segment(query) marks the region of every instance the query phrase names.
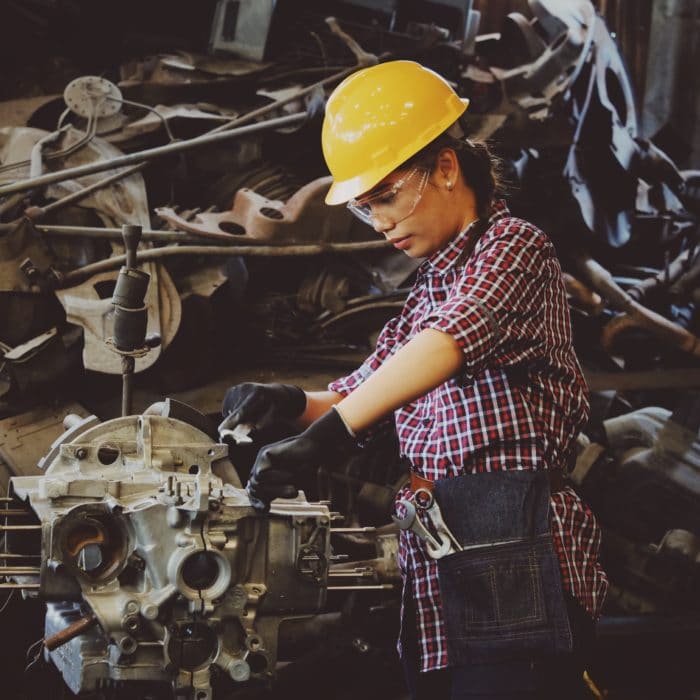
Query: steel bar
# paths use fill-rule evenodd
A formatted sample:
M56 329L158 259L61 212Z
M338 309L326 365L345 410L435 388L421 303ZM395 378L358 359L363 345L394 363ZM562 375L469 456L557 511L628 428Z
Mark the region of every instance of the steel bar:
M20 559L35 558L39 558L42 556L39 554L30 554L8 553L0 553L0 560L7 559Z
M40 588L40 584L20 584L0 583L0 590L5 589L16 589L37 590Z
M368 585L346 586L328 586L326 590L346 590L344 591L353 590L394 590L394 585L390 584L378 584L376 585Z
M0 525L0 531L30 530L41 530L43 526L39 525Z
M362 251L388 248L391 244L384 240L353 243L293 245L243 246L206 246L202 245L182 246L169 246L137 252L138 263L169 257L188 255L247 256L256 257L293 256L316 255L330 253L354 253ZM87 265L67 273L62 277L61 286L70 286L85 278L104 271L115 269L122 266L127 258L123 254Z
M217 133L211 133L185 140L102 161L82 165L0 186L0 196L28 190L69 179L75 179L86 175L131 165L208 145L214 144L249 134L298 124L308 117L307 111L240 127Z
M355 571L349 570L347 571L329 571L328 575L330 579L331 578L346 578L350 577L355 578L359 577L364 578L370 578L374 576L374 572L371 570L367 570Z
M0 577L5 576L33 575L40 575L40 569L36 567L0 567Z
M52 225L38 225L31 220L31 224L34 230L43 235L70 237L122 240L121 229L110 228ZM142 232L142 240L151 242L174 243L187 243L204 244L211 239L192 233L168 230L153 230L147 229ZM0 223L0 233L14 230L27 219L24 219L10 223ZM232 243L240 244L240 237L230 235Z
M146 163L140 163L136 165L111 175L99 181L94 183L51 203L41 207L31 207L26 210L25 215L34 220L42 217L49 213L79 201L96 191L109 185L117 181L140 171L145 167Z
M4 509L0 508L0 517L13 516L29 515L33 515L32 511L28 511L21 509Z
M351 527L346 528L331 528L330 533L361 533L376 532L377 528L375 527L357 527L355 528Z

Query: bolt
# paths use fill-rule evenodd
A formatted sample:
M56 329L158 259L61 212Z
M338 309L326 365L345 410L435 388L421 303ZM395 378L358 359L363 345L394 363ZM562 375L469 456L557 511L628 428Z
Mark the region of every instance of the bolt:
M244 682L250 679L250 666L243 660L234 660L229 668L230 677L237 682Z
M139 606L137 602L133 600L131 600L126 603L125 608L125 612L130 613L134 613L138 612Z
M82 460L86 458L87 456L87 451L85 448L81 447L75 451L75 455L77 459Z
M157 618L159 610L157 605L154 603L145 603L141 608L141 613L143 617L149 620L154 620Z

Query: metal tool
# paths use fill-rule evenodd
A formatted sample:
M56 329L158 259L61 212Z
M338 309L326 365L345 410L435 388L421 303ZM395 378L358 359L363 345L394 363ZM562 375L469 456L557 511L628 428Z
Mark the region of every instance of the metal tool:
M242 423L237 425L232 429L219 429L219 435L222 440L226 437L231 437L235 444L251 444L253 441L250 435L251 431L255 429L256 426L250 423Z
M430 491L424 488L419 488L414 492L415 500L417 507L427 513L431 520L440 541L440 547L435 549L428 548L428 553L432 558L437 559L457 552L463 549L458 541L445 522L439 505Z
M406 513L402 518L392 514L392 518L401 530L411 530L419 537L425 540L429 554L432 550L439 551L444 547L443 543L438 541L427 529L423 524L417 514L416 506L412 502L402 499L397 503L404 508Z

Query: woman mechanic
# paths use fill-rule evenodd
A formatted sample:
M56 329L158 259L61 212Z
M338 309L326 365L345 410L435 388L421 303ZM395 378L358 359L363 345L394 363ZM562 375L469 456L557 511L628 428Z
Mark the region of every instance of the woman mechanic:
M439 75L411 61L392 61L358 71L341 83L328 100L322 134L323 152L333 180L325 202L343 204L409 257L424 259L401 314L385 324L373 353L355 372L330 384L327 392L306 392L290 385L246 383L230 388L224 400L222 428L293 418L304 431L260 450L247 487L254 503L265 508L272 499L294 497L300 472L317 468L328 456L354 450L361 434L393 413L401 452L411 463L411 485L400 495L410 501L419 486L432 490L463 550L436 561L427 554L425 542L411 531L401 531L399 562L405 580L400 649L409 689L413 698L586 698L580 656L569 651L583 645L604 600L607 581L597 559L601 533L592 514L571 488L562 486L561 474L588 413L587 389L572 346L569 313L559 265L551 241L531 223L512 217L504 201L495 199L496 181L492 158L486 146L465 140L458 120L468 106Z

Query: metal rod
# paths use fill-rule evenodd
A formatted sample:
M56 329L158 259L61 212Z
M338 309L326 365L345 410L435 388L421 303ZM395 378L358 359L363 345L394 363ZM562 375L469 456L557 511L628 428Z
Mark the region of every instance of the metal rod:
M70 625L56 633L44 639L44 646L47 651L52 651L78 636L88 629L97 624L97 618L93 613L89 613Z
M28 530L39 530L43 529L41 525L0 525L0 531Z
M236 118L211 130L209 133L217 133L228 130L252 119L256 118L272 111L290 102L308 94L333 82L339 81L359 69L359 64L342 70L315 83L304 88L301 88L292 94L277 100L258 109Z
M381 584L377 585L369 585L347 586L328 586L326 590L394 590L394 586L391 584Z
M0 589L18 589L37 590L40 588L40 584L18 584L0 583Z
M389 248L391 244L385 240L356 243L316 244L284 246L207 246L203 245L181 246L169 246L137 252L138 263L169 257L192 255L239 256L263 257L316 255L330 253L351 253L362 251ZM90 264L65 274L61 281L61 286L70 286L85 278L101 272L121 267L126 259L124 255L117 255L105 260Z
M292 125L300 123L308 117L307 111L268 120L217 133L212 133L118 157L109 160L96 162L74 167L5 185L0 187L0 196L24 191L69 179L74 179L91 174L135 164L192 149L225 141L234 138L245 135Z
M355 571L347 570L349 571L329 571L328 576L333 578L338 577L338 578L343 577L373 577L375 573L371 570L367 570Z
M122 417L131 415L133 400L133 379L134 375L135 359L130 356L122 356Z
M0 508L0 517L13 516L28 515L32 515L33 512L20 509L4 509Z
M40 568L36 567L0 567L0 576L31 575L40 575Z
M42 556L39 554L29 554L7 553L0 553L0 560L7 559L16 559L35 558L39 558Z
M74 203L83 199L94 192L107 186L125 177L127 177L141 170L145 167L146 163L140 163L136 165L111 175L101 180L42 207L31 207L26 210L25 215L34 220L41 218L49 213Z
M55 236L91 238L122 240L121 230L116 228L108 228L73 226L49 225L37 225L32 222L33 227L39 234ZM142 233L142 240L155 242L178 243L191 243L204 244L211 239L199 235L195 233L189 233L178 231L145 229ZM12 224L0 224L0 232L16 227L17 223ZM229 233L231 243L240 243L240 237Z
M350 527L346 528L331 528L330 531L332 533L359 533L376 532L377 528L375 527L363 527L355 528Z

